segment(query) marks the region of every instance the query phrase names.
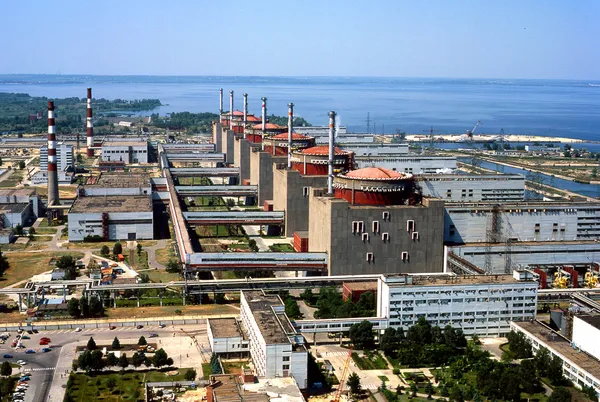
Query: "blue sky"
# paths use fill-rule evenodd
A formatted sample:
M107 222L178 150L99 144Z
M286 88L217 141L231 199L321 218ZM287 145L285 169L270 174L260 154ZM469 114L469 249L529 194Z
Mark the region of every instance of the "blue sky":
M7 1L2 6L0 73L199 75L354 76L600 79L600 51L597 46L600 35L600 1L518 0L371 0L269 0L265 1L147 0L71 0L33 1Z

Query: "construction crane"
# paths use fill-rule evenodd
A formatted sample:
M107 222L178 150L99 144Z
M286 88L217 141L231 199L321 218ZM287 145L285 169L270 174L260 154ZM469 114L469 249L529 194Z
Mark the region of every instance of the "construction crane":
M481 121L477 121L477 122L473 128L472 130L467 130L466 134L470 141L471 140L473 139L473 135L478 126L481 124Z
M430 129L431 130L423 130L423 132L429 133L429 148L433 148L434 140L434 130L432 126Z
M349 367L352 356L352 352L353 348L351 346L348 351L348 353L342 373L340 378L339 379L339 385L334 398L331 402L339 402L343 391L347 375L348 375Z

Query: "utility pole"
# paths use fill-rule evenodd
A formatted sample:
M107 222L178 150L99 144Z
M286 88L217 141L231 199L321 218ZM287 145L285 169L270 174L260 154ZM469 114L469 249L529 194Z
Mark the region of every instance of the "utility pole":
M370 113L368 111L367 116L366 122L367 124L367 134L370 134L370 125L371 121L370 117Z

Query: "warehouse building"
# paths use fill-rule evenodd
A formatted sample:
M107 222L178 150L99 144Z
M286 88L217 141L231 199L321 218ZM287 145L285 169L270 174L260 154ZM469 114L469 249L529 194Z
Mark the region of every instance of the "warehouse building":
M525 177L517 174L513 175L502 175L498 174L490 175L456 174L425 174L418 177L419 183L423 191L423 195L439 198L449 202L509 202L522 201L525 196Z
M456 157L436 156L410 155L397 155L391 156L387 155L377 156L363 156L355 157L356 168L362 168L376 166L396 171L414 174L427 174L448 173L457 168Z
M268 295L261 291L241 291L240 302L240 317L244 330L248 335L250 353L257 376L266 378L279 377L293 377L301 390L307 388L308 353L305 345L303 336L297 332L285 313L285 306L278 295Z
M0 244L5 244L10 242L14 238L11 234L11 229L19 226L25 226L37 218L40 212L40 200L34 189L0 189L0 229L2 232L0 236Z
M249 352L249 341L241 326L240 322L234 318L215 318L213 319L208 319L207 332L208 337L212 352L218 354L225 355L225 357L240 357L247 356Z
M148 164L148 143L146 139L140 138L130 138L122 137L120 138L110 138L105 140L102 145L102 161L107 162L123 162L127 164Z
M536 312L538 285L532 274L526 271L514 271L512 275L485 275L459 276L442 274L404 275L395 275L383 276L379 279L377 292L379 296L377 309L378 317L389 317L389 326L406 330L417 322L420 317L426 318L430 323L443 328L447 325L462 329L466 336L477 335L481 337L505 337L510 331L510 321L521 322L535 320Z
M357 158L358 157L380 156L378 157L389 156L394 157L402 155L403 156L407 156L409 152L409 144L376 143L346 142L346 138L337 138L337 145L341 148L354 152Z
M109 195L107 196L79 196L73 204L68 215L68 227L69 241L83 241L87 238L101 238L105 240L122 240L153 239L153 212L151 195Z
M443 236L444 214L444 202L438 199L422 198L415 185L414 176L381 168L365 168L338 175L333 180L334 196L327 195L325 189L309 189L309 199L308 246L310 252L327 252L329 275L413 273L418 272L441 272L444 264Z
M128 173L114 173L103 172L99 176L89 178L84 186L79 186L79 196L126 196L130 195L135 196L150 195L152 190L151 180L148 174L127 172Z

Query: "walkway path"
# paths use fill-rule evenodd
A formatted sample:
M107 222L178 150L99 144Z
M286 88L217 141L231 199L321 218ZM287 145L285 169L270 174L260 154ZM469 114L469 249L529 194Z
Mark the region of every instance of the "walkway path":
M148 264L150 268L166 269L166 266L156 261L156 250L165 248L167 244L167 239L161 239L153 246L148 246L143 248L147 252L148 258Z

